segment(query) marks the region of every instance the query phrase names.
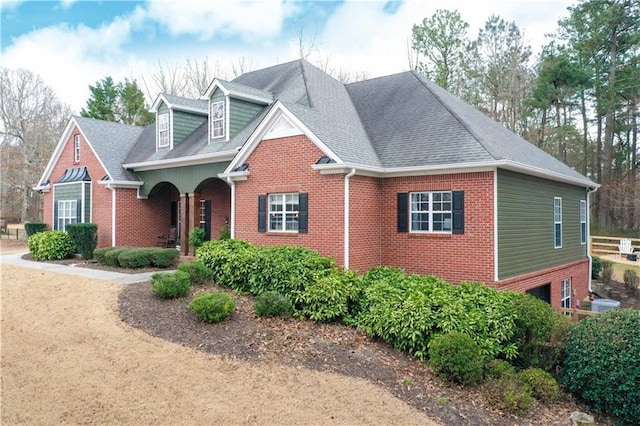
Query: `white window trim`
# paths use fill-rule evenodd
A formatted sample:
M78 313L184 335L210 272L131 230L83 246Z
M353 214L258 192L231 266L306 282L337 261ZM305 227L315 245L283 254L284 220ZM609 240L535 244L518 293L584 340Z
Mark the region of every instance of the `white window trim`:
M553 236L554 240L554 248L562 248L563 239L562 232L562 197L554 197L554 208L553 212L554 218L554 232ZM557 244L558 236L558 230L557 225L560 225L559 229L559 233L560 241L559 245Z
M452 234L453 224L453 195L452 191L418 191L409 193L409 229L411 233L445 234ZM446 194L446 193L450 194L450 198L451 210L443 210L433 211L433 194ZM446 214L450 215L449 222L450 220L449 230L435 231L433 229L433 217L434 213ZM413 213L428 213L428 218L429 230L414 230L412 217ZM429 211L414 211L412 197L417 194L428 194Z
M77 200L58 200L58 208L56 222L56 226L57 230L65 231L67 224L78 223L77 212ZM70 212L69 216L65 216L67 212Z
M580 200L580 236L582 245L586 245L587 241L587 228L586 230L587 222L586 200Z
M572 291L571 278L566 278L561 281L561 307L566 308L571 308Z
M227 112L226 103L223 99L222 101L210 102L209 116L210 120L210 139L217 139L224 138L227 133ZM214 120L213 117L213 111L215 106L221 104L222 104L223 116L222 118ZM214 123L222 122L221 131L222 133L218 135L214 135Z
M76 162L76 163L80 161L80 137L77 133L74 137L74 162Z
M158 123L157 127L158 131L157 138L157 148L160 149L170 148L171 144L171 136L170 111L165 113L158 114ZM166 123L167 127L166 130L161 129L160 126L161 121L161 117L163 117L166 116ZM166 144L161 143L162 140L161 135L165 131L167 135Z
M300 202L299 193L279 193L269 194L267 201L268 202L267 211L268 231L272 232L295 233L299 233L300 207ZM292 230L286 230L286 220L287 214L294 214L294 217L297 219L298 229ZM287 202L287 195L295 195L297 199L298 210L286 211ZM277 196L282 196L282 203L278 203L282 206L282 211L272 211L272 198ZM281 216L282 229L273 229L271 219L275 214Z

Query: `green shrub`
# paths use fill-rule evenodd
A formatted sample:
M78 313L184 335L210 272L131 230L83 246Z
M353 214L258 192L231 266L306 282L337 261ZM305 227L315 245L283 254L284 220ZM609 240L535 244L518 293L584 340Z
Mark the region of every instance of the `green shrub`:
M177 268L179 272L180 270L189 274L191 283L199 285L204 284L210 281L212 273L211 269L205 265L202 261L194 261L192 262L187 262L179 264Z
M29 237L28 246L34 260L59 260L67 258L74 252L75 247L68 234L63 231L46 231L44 232L39 232Z
M93 223L75 223L67 225L66 229L73 242L78 253L86 260L92 259L94 256L94 251L97 245L97 225Z
M640 385L640 315L637 309L618 309L600 313L597 315L583 320L570 329L566 349L567 353L561 381L568 391L595 410L614 417L619 423L635 424L640 417Z
M263 248L256 252L254 267L250 270L249 279L249 292L256 295L268 291L275 291L289 298L294 305L294 309L299 309L302 302L302 295L306 287L322 276L329 273L335 266L333 259L325 257L314 251L303 247L299 247L283 245Z
M176 266L180 257L180 253L178 249L172 248L149 248L150 266L154 267L163 268L168 268Z
M108 266L115 267L121 267L119 260L119 256L124 252L131 249L130 247L113 247L112 249L105 252L104 255L104 264Z
M301 316L307 317L315 321L323 322L339 321L349 314L349 309L355 302L361 290L361 280L355 272L348 270L333 269L327 274L319 277L307 285L300 298L302 307L300 311Z
M103 247L105 248L101 248L94 250L94 257L97 262L101 264L106 264L106 260L105 257L106 253L112 250L117 247Z
M201 247L196 250L196 256L200 260L208 267L212 270L212 278L216 284L230 287L240 293L249 293L249 275L252 269L255 265L255 259L258 249L249 243L242 240L234 239L228 240L222 240L205 242Z
M293 311L293 307L291 301L284 296L274 291L267 291L257 296L254 305L254 312L259 316L268 316L272 317L277 316L289 316Z
M635 297L637 293L640 282L640 278L635 270L627 269L624 273L623 278L625 285L626 292L629 297Z
M152 291L154 295L160 298L167 299L186 296L189 292L190 287L189 282L189 275L185 272L178 271L174 272L163 272L152 274L151 281Z
M613 275L613 263L609 261L603 261L602 264L601 277L602 281L604 284L608 284L612 281Z
M547 403L551 403L558 399L560 392L560 388L555 378L549 373L541 369L532 367L521 371L518 375L522 382L528 386L529 386L532 396L541 401Z
M465 385L473 385L482 381L484 359L479 347L472 338L462 333L454 332L435 337L429 344L429 352L430 364L437 375L446 380Z
M24 228L27 235L27 237L31 237L33 235L37 233L46 231L47 227L47 224L45 223L28 222L24 224Z
M592 264L591 275L592 279L596 279L600 278L600 273L602 269L602 262L601 258L594 256L592 256Z
M484 365L484 377L488 379L499 379L505 377L512 377L516 375L516 370L514 366L506 360L498 359L493 359Z
M201 246L204 242L206 236L206 232L203 228L197 227L193 228L189 234L188 242L189 246L196 248Z
M221 240L226 240L231 238L229 225L225 225L225 226L221 228L218 239Z
M206 322L213 323L219 322L229 317L233 312L235 308L235 302L228 293L221 292L215 293L202 293L193 299L189 306L196 314L199 318Z
M484 386L484 393L491 405L501 410L511 413L520 415L527 411L527 410L534 401L530 388L517 376L505 376L499 379L492 379L487 381Z
M151 254L150 250L154 250L156 249L134 248L129 248L121 251L117 257L117 262L120 267L132 269L146 268L150 266L151 262Z

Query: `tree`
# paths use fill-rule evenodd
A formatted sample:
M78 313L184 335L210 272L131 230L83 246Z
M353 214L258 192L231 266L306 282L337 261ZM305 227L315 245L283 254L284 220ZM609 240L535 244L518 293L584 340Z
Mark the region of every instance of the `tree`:
M22 221L41 221L41 197L31 189L36 185L71 114L70 106L60 102L52 89L45 85L41 77L28 70L1 68L0 73L0 115L1 121L0 138L0 149L2 149L2 169L0 193L2 200L3 210L11 210Z
M452 74L460 68L460 62L464 47L468 43L467 36L468 23L462 20L458 11L438 10L429 18L424 18L421 25L414 25L412 29L412 46L415 51L424 56L425 61L418 61L417 70L445 89L457 93L456 87L450 87Z
M98 81L95 86L89 86L91 95L87 102L87 109L81 109L81 116L85 117L134 125L146 125L154 122L154 116L149 112L146 104L144 95L138 86L136 80L130 81L126 78L124 83L119 82L115 84L110 76L106 76L102 81Z

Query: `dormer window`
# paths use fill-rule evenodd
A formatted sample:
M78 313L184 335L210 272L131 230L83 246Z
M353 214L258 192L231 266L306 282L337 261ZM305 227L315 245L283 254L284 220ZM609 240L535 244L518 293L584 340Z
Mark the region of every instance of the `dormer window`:
M220 138L225 136L225 127L224 123L225 113L225 104L223 100L219 102L214 102L210 104L211 138Z
M169 132L169 113L158 114L158 148L164 148L169 147L170 143Z

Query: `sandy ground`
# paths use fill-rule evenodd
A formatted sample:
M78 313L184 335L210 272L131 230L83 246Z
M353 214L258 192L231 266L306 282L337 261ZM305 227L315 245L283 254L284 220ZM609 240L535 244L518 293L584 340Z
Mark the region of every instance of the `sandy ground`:
M366 381L337 375L275 365L254 365L202 353L152 337L123 323L117 313L117 294L123 286L99 280L88 280L68 275L1 265L1 420L2 425L25 424L365 424L434 424L423 414Z

